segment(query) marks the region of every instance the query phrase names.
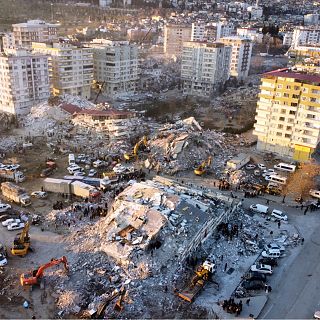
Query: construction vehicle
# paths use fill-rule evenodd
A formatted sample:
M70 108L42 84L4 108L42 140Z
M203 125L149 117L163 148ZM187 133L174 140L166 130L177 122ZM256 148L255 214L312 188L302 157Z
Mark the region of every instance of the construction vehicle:
M194 168L194 173L197 175L204 175L202 174L206 173L207 168L211 165L212 159L212 158L210 155L207 160L202 162L195 170Z
M67 272L69 271L69 267L68 265L67 258L64 256L58 259L51 259L51 261L47 263L28 273L21 274L20 278L20 282L22 286L33 285L40 285L45 270L61 263L63 264L66 271Z
M137 158L139 149L142 145L145 147L147 147L147 137L145 136L143 136L135 145L132 153L125 153L124 156L125 160L129 161L133 159Z
M27 206L31 205L31 200L25 189L22 188L16 185L11 182L5 182L1 184L1 190L4 197L22 206Z
M198 293L202 290L206 283L216 270L215 263L209 259L207 259L204 263L197 268L194 276L188 285L180 291L177 292L177 295L184 300L190 303L192 302Z
M9 180L17 182L17 183L22 182L25 180L25 176L24 176L23 172L19 171L14 171L7 169L0 169L0 179L3 180Z
M18 233L14 240L13 246L11 249L12 256L13 255L20 256L24 256L27 254L30 247L29 226L30 228L29 222L27 222L24 227L21 233Z

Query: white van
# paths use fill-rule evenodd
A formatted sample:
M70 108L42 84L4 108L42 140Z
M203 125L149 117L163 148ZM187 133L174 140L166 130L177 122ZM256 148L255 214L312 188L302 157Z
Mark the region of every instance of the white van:
M253 212L264 214L267 214L268 212L268 208L269 210L268 206L263 205L259 204L254 204L250 206L250 210Z
M309 192L309 194L313 197L320 199L320 191L319 190L311 189Z
M279 249L270 249L262 252L262 257L267 258L279 258L281 257L281 253Z
M267 181L272 182L274 182L280 184L285 185L287 181L287 179L288 178L277 175L273 175L269 176L269 177Z
M284 163L280 163L276 165L274 165L274 169L282 171L293 172L296 170L296 166L294 165L292 165Z
M69 166L75 164L75 155L73 154L69 154L68 156L68 160Z

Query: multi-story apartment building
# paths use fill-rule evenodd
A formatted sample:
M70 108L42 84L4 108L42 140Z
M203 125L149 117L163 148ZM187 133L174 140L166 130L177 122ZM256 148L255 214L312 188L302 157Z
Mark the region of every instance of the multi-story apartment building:
M307 25L315 25L319 24L319 14L314 13L312 14L308 14L304 15L304 23L305 27Z
M313 27L315 28L309 27L298 27L294 29L293 33L291 47L295 48L299 46L310 45L319 45L320 41L320 27Z
M0 34L0 51L6 51L8 49L14 49L15 47L15 43L14 36L12 32L7 32L9 33Z
M58 95L67 94L80 96L84 98L89 98L91 86L93 79L93 53L91 48L76 45L69 43L64 43L52 42L50 43L32 43L32 47L34 52L44 53L50 55L49 62L52 91L53 95Z
M227 20L222 20L222 21L210 23L205 26L205 33L204 37L206 41L212 42L217 41L221 38L225 37L230 36L233 34L234 30L234 26L233 24L226 21Z
M50 89L48 63L48 55L32 54L25 50L19 50L9 50L5 53L0 53L0 110L6 112L17 115L18 117L29 113L32 106L36 103L44 101L50 97Z
M180 56L182 52L183 46L183 42L190 41L191 39L191 34L192 30L191 26L187 25L173 25L167 24L164 28L164 53L167 55L171 55Z
M221 43L188 42L185 42L183 48L181 67L181 78L183 82L183 90L184 94L195 95L205 97L209 97L223 84L229 79L229 68L232 48Z
M288 56L290 65L294 65L297 63L301 63L307 62L305 63L310 63L313 61L318 61L320 58L320 46L317 47L313 46L299 46L295 48L290 47L286 55Z
M204 41L205 39L205 23L203 22L195 22L193 23L192 24L191 41Z
M115 41L100 39L95 39L88 45L93 49L94 59L94 80L104 85L102 87L104 93L111 96L115 96L127 93L131 93L135 92L138 80L139 80L139 70L138 47L135 45L131 44L127 41Z
M252 51L252 40L236 36L231 36L229 37L222 38L218 41L220 41L226 45L232 46L232 53L230 67L230 75L237 78L241 80L245 79L248 75L250 66Z
M13 31L15 42L16 47L31 48L33 42L43 42L54 41L58 39L57 34L57 29L59 25L46 23L45 21L39 20L30 20L25 23L13 24Z
M299 72L295 72L289 69L281 69L264 74L261 82L259 98L257 105L254 133L258 138L258 142L257 146L258 150L273 152L285 157L289 157L294 159L303 161L309 159L311 155L317 146L320 139L320 76Z

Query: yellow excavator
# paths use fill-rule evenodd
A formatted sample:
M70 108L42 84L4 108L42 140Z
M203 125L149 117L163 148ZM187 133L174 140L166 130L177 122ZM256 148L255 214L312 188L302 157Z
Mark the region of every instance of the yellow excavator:
M137 158L139 149L142 145L145 147L147 146L147 137L145 136L143 136L135 145L132 153L125 153L124 156L125 160L129 161L133 159Z
M18 233L14 240L13 246L11 249L12 256L13 255L20 256L24 256L27 254L30 247L30 243L29 230L30 225L29 222L26 222L25 226L22 231L21 233Z
M204 174L205 173L207 168L211 165L212 159L212 158L210 155L207 160L203 161L195 170L194 168L194 173L199 176Z

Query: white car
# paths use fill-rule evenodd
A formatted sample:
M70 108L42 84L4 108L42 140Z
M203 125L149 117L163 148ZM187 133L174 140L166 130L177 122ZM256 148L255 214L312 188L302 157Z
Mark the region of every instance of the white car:
M126 171L126 167L119 163L119 164L116 165L113 169L114 172L120 174L118 173L122 173Z
M90 177L94 177L97 173L98 172L94 169L90 169L88 173L89 178Z
M262 273L265 274L270 274L270 276L273 272L272 267L270 265L260 264L255 264L257 265L252 265L250 269L251 271L256 272Z
M275 169L266 169L268 170L263 170L262 176L264 177L272 175L277 175L277 173L273 170Z
M79 170L80 171L75 171L74 174L74 176L85 176L85 173L84 172Z
M271 216L272 216L278 220L287 221L288 219L287 215L281 211L279 210L274 209L271 214Z
M105 165L105 162L100 160L95 160L97 161L94 161L92 165L93 165L93 167L97 168L101 167Z
M285 247L280 245L276 243L271 243L269 244L264 246L264 248L266 251L276 249L281 251L279 252L283 252L285 251Z
M35 191L31 193L31 196L41 199L47 198L48 195L47 192L41 191Z
M266 170L266 166L263 164L259 164L257 165L260 170Z
M254 175L256 176L260 176L261 173L260 170L256 169L255 171L254 169Z
M6 227L11 224L14 223L20 223L21 221L20 219L16 219L10 218L2 222L2 226Z
M11 209L11 205L2 203L0 203L0 213L6 212L7 210Z
M244 167L248 170L251 170L256 168L256 165L252 164L248 164Z
M8 231L19 230L19 229L23 229L25 225L25 224L21 222L19 223L12 223L7 226Z
M2 267L6 265L8 264L6 263L8 263L6 258L1 252L0 255L0 267Z

